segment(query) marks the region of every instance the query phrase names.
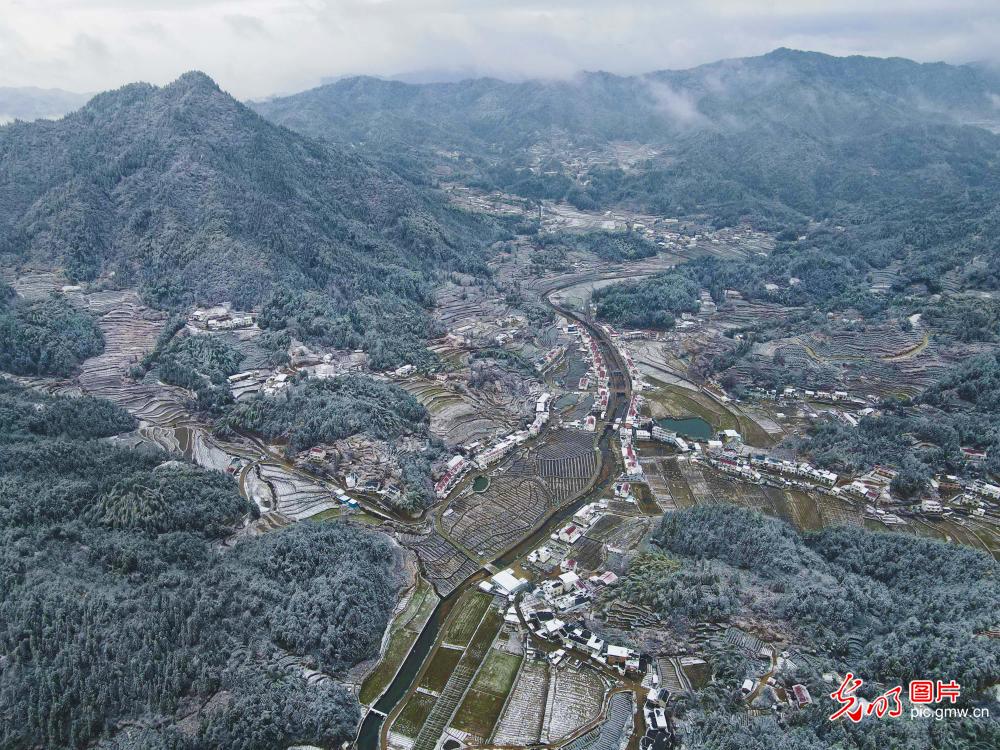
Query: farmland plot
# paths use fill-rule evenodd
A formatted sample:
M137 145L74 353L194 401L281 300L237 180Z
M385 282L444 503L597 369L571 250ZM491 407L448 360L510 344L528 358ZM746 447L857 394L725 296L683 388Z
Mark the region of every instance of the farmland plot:
M270 486L277 503L277 510L297 521L334 508L336 504L329 489L313 480L292 472L283 466L272 464L260 464L260 478Z
M549 665L545 662L528 661L524 663L511 694L510 699L500 718L492 742L501 745L531 745L539 742L545 717L545 709L549 678Z
M585 489L597 468L592 435L572 430L556 430L548 434L546 444L536 450L524 448L507 461L492 475L489 489L473 497L451 502L449 514L441 519L442 527L450 536L483 559L493 559L524 537L550 513Z
M605 691L605 684L598 674L591 669L583 668L578 671L566 670L554 670L551 674L547 694L545 719L540 740L547 743L555 742L571 734L600 715Z

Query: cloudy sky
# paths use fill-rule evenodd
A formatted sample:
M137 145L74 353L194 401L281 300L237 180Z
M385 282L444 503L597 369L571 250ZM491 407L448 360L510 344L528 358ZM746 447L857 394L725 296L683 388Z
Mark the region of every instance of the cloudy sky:
M253 98L305 89L335 76L365 73L379 75L455 72L496 75L502 77L565 77L580 69L631 73L691 66L725 57L756 55L781 46L843 54L898 55L924 61L962 62L997 58L1000 38L1000 0L649 0L129 0L0 0L0 86L38 86L92 92L139 80L163 84L188 69L202 69L238 98Z

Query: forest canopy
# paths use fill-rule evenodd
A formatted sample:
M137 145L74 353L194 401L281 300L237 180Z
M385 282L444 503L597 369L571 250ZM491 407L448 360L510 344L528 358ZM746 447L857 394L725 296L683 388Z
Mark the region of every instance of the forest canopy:
M881 462L898 468L906 483L916 491L935 473L980 474L984 468L989 473L1000 472L1000 353L989 353L970 358L949 370L910 403L889 403L883 415L864 417L855 429L828 420L820 422L802 442L801 448L811 454L819 465L839 470L864 471ZM965 460L961 447L973 447L987 452L984 467L979 467Z
M429 418L427 411L415 398L394 384L362 375L347 375L328 379L310 379L290 385L273 396L257 395L239 402L230 409L220 423L222 431L234 429L251 431L271 440L286 440L291 452L299 452L323 443L328 443L357 434L363 433L375 438L389 440L408 434L426 435Z
M635 328L648 328L666 330L673 328L676 316L684 312L693 313L699 310L698 285L683 275L676 273L665 273L644 280L624 282L597 289L592 293L599 317L620 326Z
M392 550L381 535L344 523L298 525L220 549L220 543L242 519L257 513L239 494L231 477L175 460L157 450L132 450L96 439L134 428L134 420L119 408L98 400L51 398L5 383L0 390L0 607L0 746L14 750L44 747L86 748L102 738L114 742L136 732L123 726L136 723L157 728L138 731L140 746L178 750L266 750L300 743L332 747L349 738L359 716L355 702L335 680L309 686L288 657L333 676L375 653L395 599ZM182 716L189 716L184 733L176 726Z
M61 296L54 295L48 298L29 301L8 298L0 301L0 369L17 375L70 376L83 360L101 353L104 348L104 337L95 320L86 312L78 309Z
M227 378L239 371L244 354L222 337L207 335L188 335L173 338L167 346L159 353L156 370L158 376L163 382L188 389L196 394L199 407L216 413L232 401Z
M808 646L819 648L840 669L866 675L869 680L897 683L925 677L957 680L971 692L984 689L1000 679L1000 643L976 634L989 630L1000 607L1000 564L989 555L963 546L891 533L877 533L854 527L833 527L802 535L783 522L730 506L698 507L666 514L652 539L658 549L681 560L680 570L698 570L695 561L712 563L714 572L740 584L734 594L739 611L779 620ZM660 582L639 569L640 580L629 583L655 604Z
M667 513L652 538L652 550L638 557L609 594L651 607L676 628L703 622L754 622L786 636L796 682L804 684L815 700L780 724L769 717L745 723L746 706L738 688L746 677L757 677L770 667L756 655L724 642L706 645L714 680L694 696L682 697L673 710L688 725L687 744L708 749L786 747L801 750L833 746L859 750L880 746L929 749L939 747L972 748L993 746L1000 735L995 721L977 719L885 721L857 724L829 721L831 702L820 698L833 690L822 674L851 672L865 680L864 695L871 698L891 686L908 684L910 679L954 679L962 685L962 704L973 706L1000 677L1000 644L984 635L1000 610L1000 565L988 554L961 546L895 533L877 533L854 527L833 527L802 535L783 522L728 505L714 505Z
M369 355L369 366L376 371L390 370L408 364L427 370L435 365L435 358L426 347L426 340L440 334L425 307L431 304L430 292L425 282L414 277L409 291L411 296L399 296L387 291L381 295L366 295L352 302L338 301L331 296L308 290L278 289L266 298L258 322L262 327L271 331L283 331L303 341L340 349L363 349Z

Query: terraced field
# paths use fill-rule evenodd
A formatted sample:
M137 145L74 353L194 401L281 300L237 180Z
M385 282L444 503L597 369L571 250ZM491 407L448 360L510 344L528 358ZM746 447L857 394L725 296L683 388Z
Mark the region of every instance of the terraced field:
M261 479L270 489L276 503L276 510L293 519L300 520L337 507L329 488L300 474L295 473L285 467L274 464L260 464L259 475Z
M450 620L442 638L443 643L460 647L466 647L474 634L482 618L494 597L474 589L468 591L464 592L455 606L455 613Z
M479 570L480 564L473 560L450 541L435 531L424 534L404 532L397 533L397 538L400 543L415 552L419 556L427 578L433 585L440 596L446 596L456 589L460 584Z
M598 717L601 712L606 686L601 677L593 669L583 668L578 671L566 670L553 670L550 675L546 699L546 713L539 742L551 743L567 737Z
M490 477L490 486L483 492L457 498L448 505L448 513L439 517L442 530L465 548L483 560L493 559L525 537L553 511L582 492L590 482L597 469L593 434L572 430L554 430L546 435L544 444L537 448L525 447L504 462Z
M166 425L183 421L186 417L186 404L191 395L182 389L160 383L150 376L138 383L126 377L129 368L153 348L165 322L165 316L143 306L135 292L106 292L87 296L86 303L91 312L98 317L98 323L105 338L104 353L83 362L78 379L81 388L88 394L108 399L127 409L140 419L153 424Z
M451 720L489 653L491 645L500 629L502 619L495 609L490 608L483 615L467 647L456 652L461 655L454 667L445 675L444 684L436 697L426 692L416 692L412 694L391 728L391 734L400 734L412 739L412 749L417 750L433 750L444 730ZM424 718L419 727L411 719L413 714L423 714ZM425 674L420 680L430 680L437 684L440 678L429 677ZM439 648L427 669L428 672L442 649ZM430 709L424 713L429 697L431 704ZM416 708L411 707L414 701L418 702Z
M446 646L441 646L428 664L423 676L418 685L419 689L438 695L443 691L448 681L458 664L463 654L463 650L459 648L453 648ZM478 619L472 624L478 627Z
M523 419L533 411L536 394L526 390L521 393L506 391L460 389L454 384L414 377L399 384L426 407L431 417L430 429L434 435L450 444L465 444L490 438L496 435L512 431L520 426Z
M516 677L523 657L494 648L491 649L456 714L451 726L456 730L467 733L467 741L473 744L480 744L488 741Z
M859 506L847 500L816 492L806 492L798 489L773 487L744 482L722 473L706 465L675 457L665 457L643 463L650 477L655 479L654 485L666 487L677 507L684 508L702 504L732 504L784 519L802 530L817 530L825 526L836 524L862 525L863 513Z
M620 692L613 695L610 700L606 719L600 726L576 739L572 742L565 746L565 750L616 750L620 748L632 724L635 709L632 694L628 692Z
M549 681L549 665L543 661L526 661L521 669L507 704L497 724L493 739L494 743L500 745L532 745L538 743L544 726L546 701Z
M836 362L858 360L887 359L897 358L918 353L921 347L926 344L927 337L924 330L917 328L904 332L898 326L880 325L870 325L861 330L842 330L824 334L814 333L800 339L811 355L820 360Z

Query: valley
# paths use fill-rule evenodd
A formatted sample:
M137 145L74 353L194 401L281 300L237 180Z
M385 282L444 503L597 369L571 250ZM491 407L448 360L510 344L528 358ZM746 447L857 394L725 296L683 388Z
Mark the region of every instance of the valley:
M359 77L244 105L199 71L162 86L135 84L100 94L62 119L0 125L0 746L92 750L330 749L393 750L765 748L994 747L1000 663L1000 317L998 140L990 97L1000 86L990 69L776 50L764 56L638 76L585 73L568 82L477 80L421 85ZM926 679L959 682L972 719L832 722L830 697L849 673L865 677L868 696ZM685 119L662 102L690 102Z
M20 377L20 383L55 394L84 393L110 399L139 418L139 428L114 440L134 448L145 444L234 477L243 496L258 508L224 543L228 546L296 524L362 523L392 536L406 560L406 582L377 654L341 677L364 706L356 743L361 750L429 748L452 741L464 747L546 744L578 748L672 742L685 725L640 704L665 685L672 696L695 695L718 649L738 638L756 639L750 652L809 647L759 624L708 617L673 633L650 607L615 598L616 583L645 552L663 513L729 506L781 518L805 533L843 525L965 544L998 556L997 511L979 515L938 514L873 505L852 477L812 478L795 463L791 441L822 413L853 414L867 402L834 394L731 397L716 379L704 379L690 363L755 316L794 315L796 311L732 301L687 318L671 332L616 329L597 320L593 294L625 279L649 278L701 257L748 257L768 244L752 232L715 234L684 227L702 243L680 242L624 269L588 253L571 254L566 271L543 270L527 262L536 246L525 240L495 259L491 285L446 282L438 289L435 313L445 333L428 345L444 365L435 373L406 367L376 377L413 396L427 411L429 435L459 449L438 471L433 501L417 510L400 507L391 468L400 446L359 434L299 451L244 429L219 431L188 389L166 384L152 370L136 380L133 368L153 351L166 351L161 334L173 326L177 336L217 338L239 350L244 368L226 378L237 404L279 395L304 377L317 382L366 369L364 355L290 341L277 366L255 341L266 335L253 315L222 308L195 310L180 327L130 294L70 289L58 275L38 273L11 279L24 298L60 293L95 316L106 340L104 353L82 363L78 376L66 380ZM859 345L851 356L813 347L811 356L852 364L859 357L930 359L935 354L917 335L886 343L888 354ZM498 347L516 359L498 370Z

